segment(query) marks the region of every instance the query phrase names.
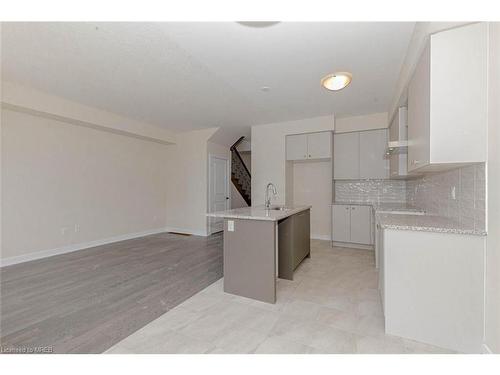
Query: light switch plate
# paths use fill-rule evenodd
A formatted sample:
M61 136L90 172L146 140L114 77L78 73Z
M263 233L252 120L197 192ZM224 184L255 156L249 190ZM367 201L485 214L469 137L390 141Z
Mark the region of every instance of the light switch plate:
M234 230L234 222L233 220L229 220L227 221L228 225L228 231L233 232Z

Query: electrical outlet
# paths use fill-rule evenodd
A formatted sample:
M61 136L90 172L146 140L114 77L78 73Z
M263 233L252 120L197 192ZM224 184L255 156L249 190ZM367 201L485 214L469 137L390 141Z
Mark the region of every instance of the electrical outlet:
M228 227L228 231L233 232L234 230L234 222L233 220L229 220L227 221Z
M454 185L451 190L451 198L452 200L456 200L456 188Z
M61 227L60 230L62 236L65 236L67 234L68 230L68 228L66 227Z
M74 232L76 233L80 232L80 226L79 224L75 224L74 227Z

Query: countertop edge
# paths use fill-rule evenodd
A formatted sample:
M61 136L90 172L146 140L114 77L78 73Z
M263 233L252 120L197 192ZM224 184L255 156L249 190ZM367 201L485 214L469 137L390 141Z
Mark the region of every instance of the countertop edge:
M411 226L410 225L380 224L380 225L380 229L402 230L411 231L418 231L448 234L475 235L473 236L485 236L488 234L484 231L478 231L471 229L446 228L440 227Z
M228 219L256 220L265 221L273 221L275 222L281 220L298 213L309 210L313 207L311 206L300 206L302 207L295 208L285 211L273 211L280 215L276 217L272 217L257 215L247 215L235 213L226 213L222 212L218 213L217 212L213 213L207 213L206 216L209 217L214 217ZM265 212L267 210L263 209L261 210Z

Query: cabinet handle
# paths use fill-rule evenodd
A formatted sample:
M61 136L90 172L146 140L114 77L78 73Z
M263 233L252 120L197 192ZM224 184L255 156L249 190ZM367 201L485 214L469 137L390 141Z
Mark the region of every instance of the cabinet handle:
M308 154L309 158L311 157L310 153L309 156Z
M349 210L349 207L344 208L347 210Z
M351 207L352 210L356 209L354 208L356 207Z

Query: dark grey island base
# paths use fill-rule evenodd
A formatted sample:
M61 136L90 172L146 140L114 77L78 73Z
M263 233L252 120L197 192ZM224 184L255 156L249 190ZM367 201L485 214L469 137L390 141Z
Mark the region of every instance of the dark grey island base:
M230 293L274 304L276 300L276 253L275 249L276 241L276 222L241 219L225 219L224 232L224 291ZM233 221L234 225L234 231L228 231L228 220Z
M278 277L284 279L293 280L293 274L295 270L305 257L310 257L310 211L307 210L278 221Z
M290 208L281 212L271 212L262 208L251 207L244 209L239 209L210 214L208 216L224 217L224 291L229 293L270 303L276 303L276 277L293 280L293 272L304 258L310 255L310 206Z

